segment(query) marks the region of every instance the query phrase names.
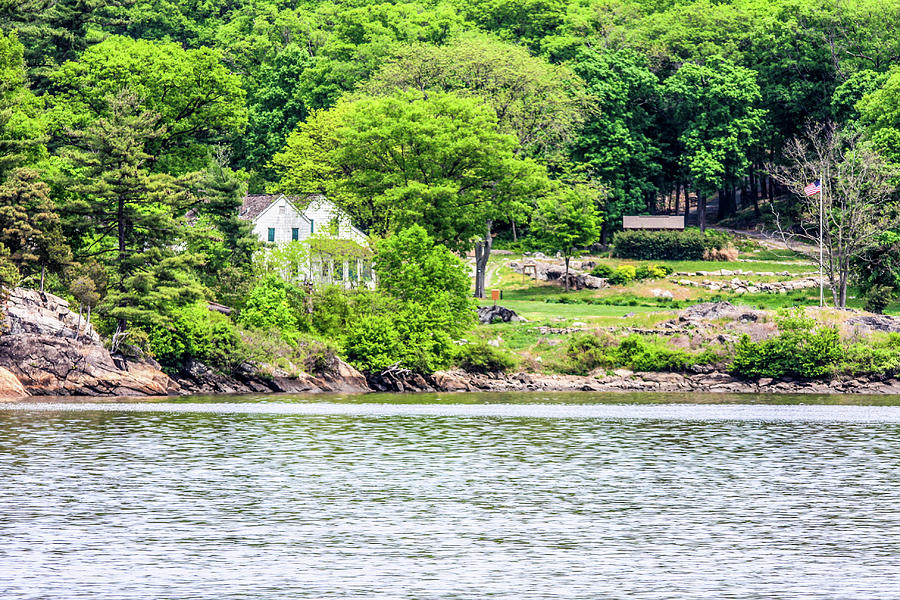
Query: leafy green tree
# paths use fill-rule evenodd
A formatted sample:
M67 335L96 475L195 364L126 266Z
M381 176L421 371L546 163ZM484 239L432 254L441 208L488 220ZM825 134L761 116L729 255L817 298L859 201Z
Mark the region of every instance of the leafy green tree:
M281 51L271 64L263 65L255 79L255 85L248 95L249 124L241 145L246 149L241 162L246 168L259 172L265 182L275 179L267 165L274 154L283 148L286 139L299 123L307 118L309 112L301 90L300 84L304 71L311 65L312 59L305 48L293 45Z
M468 34L460 36L443 46L420 44L405 46L397 50L394 57L375 73L363 89L368 94L390 95L398 89L406 90L454 92L462 96L474 96L482 99L495 111L501 132L515 134L522 151L532 156L547 156L559 152L569 141L589 110L581 79L568 68L551 64L540 58L530 55L526 49L485 36Z
M470 283L467 266L444 246L435 244L424 228L418 225L413 225L378 242L374 265L380 290L405 303L416 303L445 311L458 324L452 329L451 335L460 335L473 321L473 303L469 295Z
M190 177L190 209L187 213L187 222L182 232L188 251L202 257L202 265L197 269L202 283L214 292L216 299L232 307L241 303L241 298L252 284L253 272L252 258L260 243L253 231L252 222L241 219L238 215L246 185L244 176L224 166L225 156L220 154L212 158L207 169Z
M296 309L303 303L303 292L276 275L269 275L257 283L250 293L246 303L239 313L237 321L247 327L265 330L274 330L279 332L285 341L296 341L301 328L300 312Z
M540 53L545 38L550 37L565 23L568 3L563 0L519 0L512 2L501 0L455 0L454 3L468 20L472 21L484 29L496 33L505 39L525 44L532 52Z
M412 224L421 224L432 237L459 253L473 247L473 239L487 231L489 240L492 221L524 208L524 200L539 195L548 184L546 171L532 160L516 155L516 137L499 132L494 112L479 100L442 92L427 93L412 91L342 102L330 111L317 112L289 138L285 150L272 160L282 176L280 190L297 194L321 190L379 238Z
M322 5L318 8L318 20L326 24L324 31L325 41L317 48L312 66L305 71L301 85L306 105L311 108L325 108L333 106L342 95L353 90L360 83L366 80L400 44L418 42L441 44L460 28L461 20L453 8L445 4L438 4L432 8L415 3L366 2L358 6Z
M860 121L869 131L878 149L883 157L896 164L900 164L900 71L895 71L888 75L880 87L862 97L856 106L860 114Z
M706 224L705 205L707 197L727 183L744 174L749 164L748 152L757 142L762 129L764 112L757 107L761 98L754 72L720 57L710 57L704 65L686 63L664 83L664 89L674 117L681 125L679 140L685 149L681 161L689 174L700 199L700 225L703 230ZM728 205L727 199L720 196L720 217L733 214L735 207Z
M0 187L0 241L11 253L10 259L18 268L19 272L27 276L40 271L40 290L44 290L44 275L47 268L54 272L59 272L71 262L71 251L63 235L59 216L50 197L50 188L33 169L19 168Z
M28 90L23 56L24 48L15 32L5 35L0 31L0 181L12 169L19 165L33 163L46 157L46 124L42 116L43 102Z
M631 51L611 51L603 53L587 48L579 52L573 64L575 71L584 78L596 109L573 142L572 156L594 177L602 181L609 191L602 208L604 234L619 226L623 215L645 213L659 192L655 180L662 172L660 143L655 137L653 110L659 102L659 81L646 65L644 59Z
M77 61L69 61L59 67L51 76L61 92L55 97L54 118L59 128L85 128L98 118L109 116L108 97L128 89L157 120L153 125L161 132L148 145L151 161L160 163L155 169L181 174L205 166L208 151L202 144L219 139L224 135L243 131L247 120L244 92L237 77L229 73L222 64L220 51L207 48L184 50L178 44L131 39L119 36L112 36L86 50Z
M598 192L583 184L572 188L566 187L560 189L554 194L539 200L532 224L532 233L540 245L547 250L561 253L565 262L564 290L569 291L569 265L571 257L578 255L583 248L597 241L600 235L602 220L597 213L596 207Z
M453 341L465 332L474 322L474 304L469 295L469 284L465 264L442 245L436 245L422 226L414 225L387 238L379 244L375 259L375 269L379 277L380 289L393 301L374 310L361 311L347 322L343 346L349 360L364 372L375 373L396 368L428 373L448 365L454 357L455 348Z

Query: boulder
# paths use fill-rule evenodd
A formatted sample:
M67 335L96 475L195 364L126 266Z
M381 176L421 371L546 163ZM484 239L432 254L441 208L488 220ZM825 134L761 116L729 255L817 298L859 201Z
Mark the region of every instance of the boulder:
M5 368L0 367L0 401L15 400L29 395L27 391L15 375Z
M896 333L900 332L900 318L884 315L876 315L864 315L851 318L847 320L847 324L855 326L867 331L874 331Z
M757 321L763 313L742 307L738 307L728 302L711 302L696 304L682 311L679 316L679 321L684 322L694 322L707 321L719 319L727 319L739 321Z
M514 311L505 307L497 305L481 306L478 309L478 315L479 321L483 324L490 324L496 322L523 322L527 320L522 317L518 316Z

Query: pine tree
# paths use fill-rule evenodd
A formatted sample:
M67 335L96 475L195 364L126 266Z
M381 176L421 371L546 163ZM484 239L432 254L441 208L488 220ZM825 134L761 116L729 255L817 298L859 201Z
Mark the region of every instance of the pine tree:
M71 262L71 251L63 235L59 216L50 197L50 188L35 170L21 168L14 171L0 187L0 241L11 253L10 259L24 276L41 272L40 287L43 292L45 271L59 272Z
M70 206L71 211L82 218L87 228L83 233L90 241L81 252L83 256L98 256L110 263L115 271L114 283L104 304L107 313L117 319L120 334L126 329L128 321L143 322L155 321L154 310L163 318L171 309L165 300L178 303L185 297L197 300L201 287L184 271L193 258L174 255L178 243L176 215L182 215L187 204L188 193L186 183L169 175L151 172L152 157L147 151L147 146L164 134L159 115L145 109L136 96L126 90L107 99L108 111L83 130L71 132L74 163L82 169L82 177L72 186L81 198ZM167 281L165 291L154 289L154 283ZM173 272L163 275L158 271L163 265ZM185 287L184 294L175 289Z

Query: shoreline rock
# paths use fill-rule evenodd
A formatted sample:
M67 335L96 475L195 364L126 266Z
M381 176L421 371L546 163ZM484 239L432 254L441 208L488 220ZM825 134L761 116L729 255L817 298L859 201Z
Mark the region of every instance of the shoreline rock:
M220 373L197 361L190 361L181 372L170 376L152 359L113 354L103 345L99 335L69 308L68 302L54 295L16 287L10 294L0 335L0 401L9 401L31 396L68 396L113 397L166 396L209 393L336 392L366 392L370 390L363 375L350 365L336 358L320 373L294 376L278 371L266 375L250 364L242 365L231 375Z
M867 377L844 380L799 380L788 378L775 380L763 378L756 382L718 371L692 374L661 372L634 373L626 369L618 369L612 375L584 376L530 373L522 372L507 374L472 374L459 370L441 371L429 376L403 379L398 382L396 376L390 380L379 379L372 391L393 392L570 392L581 391L604 392L722 393L821 394L900 394L900 379L892 378Z

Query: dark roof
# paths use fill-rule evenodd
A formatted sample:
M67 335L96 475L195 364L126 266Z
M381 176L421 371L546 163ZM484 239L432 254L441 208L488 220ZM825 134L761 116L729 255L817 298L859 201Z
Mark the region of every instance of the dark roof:
M256 219L264 210L276 200L282 196L282 194L253 194L244 196L242 205L239 214L240 219L251 220ZM312 200L321 200L326 197L321 194L309 194L302 197L294 196L287 196L288 200L299 210L304 210Z
M239 218L247 220L252 220L259 216L270 204L280 197L280 194L256 194L244 196L241 208L239 214Z

